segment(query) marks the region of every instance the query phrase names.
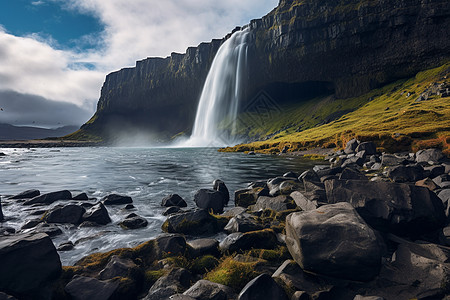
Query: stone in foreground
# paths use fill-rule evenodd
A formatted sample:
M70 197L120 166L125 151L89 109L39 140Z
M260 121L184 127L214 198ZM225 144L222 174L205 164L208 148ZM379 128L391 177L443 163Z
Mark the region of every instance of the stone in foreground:
M201 189L196 192L194 196L194 200L197 206L202 209L211 210L215 213L223 213L223 209L228 201L225 194L221 192L214 190L205 189Z
M195 299L207 299L222 300L233 299L234 294L231 288L227 286L205 280L199 280L191 287L186 291L183 294L191 297Z
M270 275L266 274L262 274L249 282L247 284L242 290L239 295L238 300L270 300L274 299L281 300L288 300L286 293L283 288L280 287Z
M381 257L383 249L383 243L349 203L338 203L331 205L326 205L312 211L292 213L286 218L286 241L289 251L294 259L304 270L333 277L358 281L367 281L373 279L379 272L381 265Z
M221 230L217 220L206 211L198 209L172 215L171 214L162 226L163 231L170 233L178 233L194 235L208 234L215 233Z

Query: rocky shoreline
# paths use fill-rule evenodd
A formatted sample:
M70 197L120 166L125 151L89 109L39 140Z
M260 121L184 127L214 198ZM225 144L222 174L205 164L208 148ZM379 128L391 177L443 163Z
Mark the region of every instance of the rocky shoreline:
M4 141L0 141L0 148L45 148L68 147L94 147L107 146L107 144L102 142L86 141L78 141L70 140L54 139L56 140L48 139L44 139L42 140L18 140Z
M108 207L134 208L132 198L119 195L109 195L91 204L86 194L74 195L68 190L41 195L38 190L30 190L1 200L21 202L24 208L33 208L40 213L36 220L28 222L18 231L8 227L8 216L3 216L0 203L0 299L242 299L449 299L450 289L450 161L437 149L422 150L416 153L378 153L374 143L351 140L344 150L328 154L324 162L300 174L289 172L282 176L252 183L245 188L234 192L234 207L230 208L230 193L222 180L216 180L210 188L198 190L194 197L196 209L185 209L188 205L181 195L172 194L161 200L161 207L167 207L161 236L133 248L125 248L85 256L73 266L62 266L57 251L69 251L77 246L70 242L54 247L51 237L58 234L58 225L67 224L78 226L100 227L111 222ZM129 231L147 226L147 220L131 212L119 225ZM218 233L226 234L226 238L216 239Z

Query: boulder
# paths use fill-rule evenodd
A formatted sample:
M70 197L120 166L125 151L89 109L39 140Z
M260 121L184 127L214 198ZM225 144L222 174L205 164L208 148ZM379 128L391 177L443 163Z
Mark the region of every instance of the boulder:
M433 191L438 188L436 184L429 178L425 178L425 179L420 180L415 183L416 186L428 188L431 191Z
M422 162L429 163L427 162L437 163L441 161L444 157L444 156L441 150L437 149L428 149L424 150L419 150L416 154L416 162L420 163Z
M297 291L292 295L291 300L310 300L310 298L308 294L304 291Z
M133 202L132 198L128 196L119 195L115 194L111 194L102 198L101 201L104 205L119 205L128 204Z
M311 200L310 201L309 197L303 192L296 191L290 194L290 195L298 207L304 211L313 210L320 206L319 205L318 201L313 199Z
M443 165L432 165L434 166L430 166L424 167L424 171L427 172L428 172L427 177L434 178L438 176L446 173L445 170L445 166Z
M300 176L297 173L290 171L288 172L284 174L283 173L283 177L296 179Z
M163 216L170 216L168 215L179 213L184 211L179 207L177 206L170 206L172 207L168 207L163 213Z
M365 159L361 157L355 156L353 157L347 158L343 163L340 168L344 169L345 168L352 168L356 169L363 166Z
M423 167L419 165L409 165L405 166L401 165L403 166L397 166L390 168L389 169L388 173L388 177L392 179L394 182L398 182L402 183L407 182L415 182L424 178L423 175Z
M32 231L35 233L44 233L51 237L53 237L62 234L62 230L57 226L53 224L41 223L38 224L38 225L34 227Z
M262 230L243 233L237 232L229 235L219 244L220 250L224 252L228 251L232 252L248 250L252 248L259 249L272 249L276 247L278 243L277 236L272 229L266 229Z
M227 201L226 197L225 197L224 193L218 191L206 189L201 189L196 192L194 196L194 200L198 208L209 210L212 209L213 213L218 214L223 213L224 206Z
M320 182L320 178L314 170L308 169L310 170L305 171L299 176L298 180L302 181L315 182Z
M87 299L94 300L105 300L112 299L117 292L119 287L119 283L111 280L106 281L102 281L94 278L77 275L65 286L66 293L74 300L83 300Z
M359 144L359 141L355 139L353 139L348 142L347 142L346 146L344 150L344 153L347 154L355 153L356 150Z
M241 232L244 233L246 232L259 230L264 229L262 225L256 222L256 221L251 215L247 214L241 214L231 218L227 224L224 229L227 233Z
M36 226L43 221L40 219L30 219L32 220L27 220L21 228L23 230L32 228Z
M256 188L243 189L235 191L235 206L243 207L246 208L250 206L255 204L259 196L269 196L269 191L267 187L254 187Z
M70 200L72 199L72 195L70 191L64 190L62 191L52 192L34 197L24 203L24 205L43 204L47 205L59 200Z
M234 217L243 213L247 211L247 208L236 206L238 207L233 207L228 210L221 215L224 217Z
M404 164L406 162L405 158L399 157L394 154L391 154L383 153L381 158L381 162L382 166L395 166Z
M73 197L73 201L74 200L82 201L89 200L89 198L86 193L81 193Z
M282 195L275 197L271 197L263 196L259 197L256 203L252 208L253 212L254 211L269 209L276 211L282 211L290 209L294 209L296 206L293 200L290 196Z
M28 299L44 297L43 292L48 297L49 290L48 289L59 276L62 270L60 259L55 247L47 234L18 234L17 235L5 236L0 239L0 290L4 291L8 291L15 295Z
M47 223L53 223L72 224L77 225L81 223L83 215L86 211L82 206L76 205L70 204L72 205L61 206L57 206L47 212L44 218Z
M105 225L111 222L108 212L105 206L100 202L93 206L85 212L82 218L84 223L85 222L91 222L102 225Z
M190 280L191 282L192 277L191 273L187 270L182 268L174 268L166 275L159 278L152 286L149 291L149 295L150 294L159 289L165 288L169 288L176 291L174 293L181 293L187 289L190 285Z
M139 268L131 259L127 258L120 258L119 256L113 255L109 260L107 264L104 269L100 271L98 279L105 280L112 279L116 277L126 277L131 278L135 277L135 274L139 273Z
M35 189L31 189L20 193L16 195L9 197L9 199L28 199L36 197L40 195L40 191Z
M222 193L224 197L225 203L224 201L224 206L228 205L229 200L230 198L229 191L225 184L222 180L221 180L218 179L213 182L213 189L217 191Z
M58 246L57 251L69 251L74 249L74 245L71 241L63 243Z
M286 242L289 252L295 260L304 270L333 277L359 281L368 281L374 278L379 273L383 248L383 242L358 214L354 208L348 203L338 203L330 205L325 205L315 210L290 214L286 220Z
M283 288L279 286L271 276L267 274L262 274L252 280L246 284L239 294L238 300L271 300L275 299L280 300L288 300L287 295Z
M215 283L205 280L199 280L191 287L182 294L192 297L197 300L208 300L212 299L217 300L226 300L234 298L234 294L231 288L221 284Z
M179 234L164 234L156 238L156 243L158 255L160 257L184 255L187 249L187 245L186 240L184 236Z
M128 216L121 222L118 224L124 229L137 229L146 227L148 225L148 221L146 219L135 214L131 214Z
M163 231L170 233L180 233L185 234L196 235L216 233L222 229L219 225L216 219L212 216L205 210L198 209L196 210L192 210L177 214L170 215L162 226Z
M280 187L283 182L289 182L288 186L285 185L285 189L289 187L297 187L299 183L296 179L289 178L285 177L277 177L275 178L269 179L267 182L267 186L269 190L269 195L274 196L280 195L281 194Z
M162 199L161 206L166 207L174 207L172 206L179 207L187 207L187 203L186 202L182 197L177 194L172 194L167 196Z
M377 151L376 150L376 145L372 142L362 142L356 147L355 152L365 151L365 154L368 155L375 155Z
M171 286L164 288L159 288L150 290L147 295L143 300L162 300L162 299L166 300L170 300L175 299L171 296L176 296L177 291L175 287ZM194 299L195 300L194 298L190 298L190 299Z
M365 180L367 181L368 179L364 174L352 168L346 168L342 170L342 172L339 177L340 180Z
M321 178L326 176L335 175L341 172L342 171L342 167L340 166L336 167L332 167L326 166L328 167L324 168L317 169L316 174ZM304 183L306 181L308 181L304 179Z
M396 234L414 236L442 227L445 221L444 208L440 199L426 188L406 184L385 182L369 182L349 180L332 180L325 182L325 186L329 203L348 202L353 205L366 222L370 224L375 229L383 231L394 231Z
M189 246L189 252L191 257L198 257L206 255L211 255L215 256L219 254L219 243L217 240L208 238L204 238L202 239L198 239L190 241L187 243Z
M450 179L450 175L446 174L442 174L444 175L440 175L434 178L433 177L433 182L439 186L440 187L444 187L443 184L444 183L449 181Z

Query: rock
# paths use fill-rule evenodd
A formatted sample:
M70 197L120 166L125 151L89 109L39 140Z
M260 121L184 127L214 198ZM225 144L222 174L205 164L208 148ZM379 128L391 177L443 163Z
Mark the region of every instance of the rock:
M416 154L416 162L420 163L423 162L427 163L430 162L437 163L441 161L444 157L444 156L441 150L437 149L428 149L424 150L419 150Z
M243 213L247 211L247 208L241 207L234 207L228 210L224 213L221 215L224 217L234 217Z
M54 281L59 277L62 270L59 256L49 236L45 234L18 234L11 236L5 236L0 239L0 290L4 291L8 291L20 298L35 299L42 297L51 295L50 288Z
M22 230L27 229L28 229L32 228L36 226L43 221L40 219L33 219L31 220L27 220L23 226L21 228Z
M120 226L124 229L137 229L146 227L148 225L148 221L144 218L134 214L130 214L132 215L127 216L125 220L119 223Z
M368 179L365 175L358 171L354 169L350 168L344 168L339 178L341 180L363 180L367 181Z
M122 209L126 210L130 210L135 209L135 206L131 204L128 204Z
M275 233L272 229L266 229L262 230L243 233L238 232L228 235L219 245L222 252L228 251L232 252L248 250L252 248L259 249L274 249L277 245L277 237Z
M221 284L215 283L205 280L199 280L191 287L186 291L183 294L191 297L197 300L207 300L211 299L218 300L225 300L234 298L234 294L231 288Z
M35 189L31 189L20 193L16 195L9 197L9 199L28 199L36 197L40 195L40 191Z
M292 197L298 207L304 211L312 210L316 209L319 205L317 200L309 200L307 196L304 195L304 193L297 191L294 192L289 195Z
M117 293L118 287L119 289L119 284L116 282L108 280L109 281L103 281L93 278L77 275L66 285L65 289L66 293L74 300L83 300L87 299L94 300L104 300L113 299L114 294Z
M172 206L179 207L187 207L187 203L186 202L182 197L177 194L172 194L167 196L162 199L161 206L166 207L174 207Z
M216 219L204 210L197 209L169 216L166 221L162 226L163 231L170 233L180 233L192 235L196 235L216 233L222 229L219 225Z
M105 225L111 222L108 212L105 206L100 202L99 202L85 212L82 218L83 222L91 222L102 225Z
M431 191L433 191L438 188L436 184L429 178L425 178L425 179L417 181L415 184L416 186L428 188Z
M171 256L184 255L187 249L187 245L186 240L184 236L179 234L164 234L156 238L156 243L159 257Z
M128 196L124 196L115 194L111 194L102 198L101 201L104 205L117 205L128 204L133 202L132 198Z
M356 157L352 157L345 160L341 166L342 169L349 168L357 168L362 167L365 161L365 159L360 157L354 156Z
M275 299L280 300L288 300L286 293L283 288L280 287L270 275L266 274L262 274L250 281L241 291L238 297L238 300L271 300Z
M385 182L371 182L344 180L332 180L325 182L325 186L329 203L348 202L352 204L367 223L377 230L395 232L395 234L416 236L426 232L440 228L443 224L445 220L444 209L441 200L426 188L405 184Z
M374 163L370 169L373 170L377 171L378 170L382 169L383 165L380 163Z
M355 140L357 139L353 139L348 142L347 142L345 150L344 148L344 152L345 154L349 154L354 153L357 148L359 144L359 141Z
M443 182L444 183L450 180L450 175L446 174L442 174L444 175L440 175L434 178L433 177L433 182L439 186L443 186Z
M63 243L58 246L57 251L68 251L73 250L74 246L74 245L71 241Z
M33 228L33 232L36 233L44 233L51 237L53 237L62 234L62 232L60 228L53 224L39 223L41 224L39 224Z
M223 213L224 206L227 201L223 193L213 190L205 189L201 189L196 192L194 196L194 200L198 208L209 210L212 209L213 213L218 214Z
M248 154L248 155L253 156L257 154L253 151L249 151Z
M16 231L14 228L10 227L0 226L0 237L2 236L6 236L13 235L17 232Z
M225 199L224 206L228 205L229 200L230 198L229 191L225 184L222 180L221 180L218 179L213 182L213 189L217 191L222 193Z
M439 239L441 244L445 246L450 246L450 226L446 226L448 227L444 227L440 233L440 235Z
M190 285L190 282L192 277L191 273L187 270L182 268L174 268L166 275L159 278L153 285L148 292L150 293L162 288L170 288L174 289L177 293L181 293L187 289Z
M172 286L168 286L170 287L163 288L159 288L149 291L147 295L143 300L163 300L161 299L168 300L173 299L175 298L171 297L172 295L176 296L177 290ZM188 297L191 299L196 299Z
M406 159L397 156L393 154L389 154L383 153L381 158L381 162L382 166L396 166L404 164L405 160Z
M279 195L280 193L280 186L283 182L288 181L289 181L293 184L295 184L298 182L297 181L290 178L282 177L277 177L275 178L269 179L267 182L267 186L269 190L269 195L274 196Z
M423 179L423 168L419 165L410 165L406 166L396 166L389 169L388 173L388 177L392 179L395 182L415 182L419 180Z
M198 239L190 241L186 244L188 244L190 248L189 250L191 257L198 257L206 255L210 255L217 256L219 253L219 243L217 240L208 238L203 238L205 239Z
M59 191L45 194L34 197L24 203L24 205L42 204L46 204L47 205L59 200L70 200L72 199L72 195L70 191L64 190L63 191Z
M179 207L177 206L170 206L172 207L168 207L163 213L163 216L170 216L168 215L179 213L184 211Z
M365 154L368 155L375 155L376 153L376 145L372 142L362 142L356 147L355 152L365 151Z
M294 172L290 171L286 173L282 176L288 178L292 178L296 179L300 176L298 175Z
M0 198L0 222L3 222L4 221L4 217L2 209L1 200L1 196Z
M255 204L259 196L269 196L269 192L268 188L260 187L254 187L256 188L244 189L235 191L235 206L243 207L246 208L250 206Z
M446 173L445 170L445 166L443 165L436 165L432 166L424 167L424 171L429 172L427 175L428 177L433 178L437 177L438 176Z
M320 178L314 170L306 170L308 171L304 171L299 177L298 180L302 181L315 182L320 182Z
M302 291L297 291L292 295L291 300L310 300L310 298L308 294L306 292Z
M256 222L252 216L247 214L242 214L244 215L238 215L232 218L227 224L224 229L227 233L241 232L244 233L246 232L259 230L264 229L262 225Z
M72 205L61 206L57 206L52 209L46 214L44 219L48 223L58 223L67 224L65 223L77 225L81 223L83 215L86 211L83 207L76 205Z
M368 281L378 275L381 265L381 257L383 249L383 242L358 214L354 208L348 203L329 204L312 211L292 213L286 218L286 243L289 251L298 264L305 270L333 277L359 281Z
M330 167L318 169L316 172L317 175L321 178L325 176L335 175L341 172L343 167L339 166L340 167L334 167L330 168ZM305 183L305 178L304 181Z
M271 197L263 196L259 197L256 203L252 208L253 212L254 211L269 209L276 211L282 211L295 208L296 206L293 200L290 196L281 195L276 197Z
M77 200L82 201L89 200L89 199L86 193L81 193L73 197L73 200Z
M109 259L109 261L103 270L99 274L98 279L105 280L112 279L116 277L123 277L134 278L133 274L138 273L138 267L131 259L127 258L121 258L115 255Z
M18 299L14 297L6 294L2 292L0 292L0 300L16 300Z

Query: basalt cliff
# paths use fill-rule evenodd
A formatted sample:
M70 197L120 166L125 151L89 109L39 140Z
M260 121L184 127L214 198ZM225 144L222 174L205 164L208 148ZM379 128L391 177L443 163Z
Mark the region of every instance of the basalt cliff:
M450 60L450 3L446 0L342 0L338 1L298 0L281 0L278 6L265 17L250 21L251 39L248 52L248 77L246 81L245 98L241 103L241 110L248 109L259 95L264 94L276 105L299 102L322 95L332 95L336 99L345 99L361 95L399 79L411 77L420 71L443 65ZM96 115L71 137L82 139L99 138L110 141L119 132L131 132L136 131L152 133L158 140L167 140L182 132L189 134L192 129L198 102L205 79L217 51L228 37L188 48L185 54L172 53L168 58L149 58L137 62L135 68L126 68L108 75L103 85Z

